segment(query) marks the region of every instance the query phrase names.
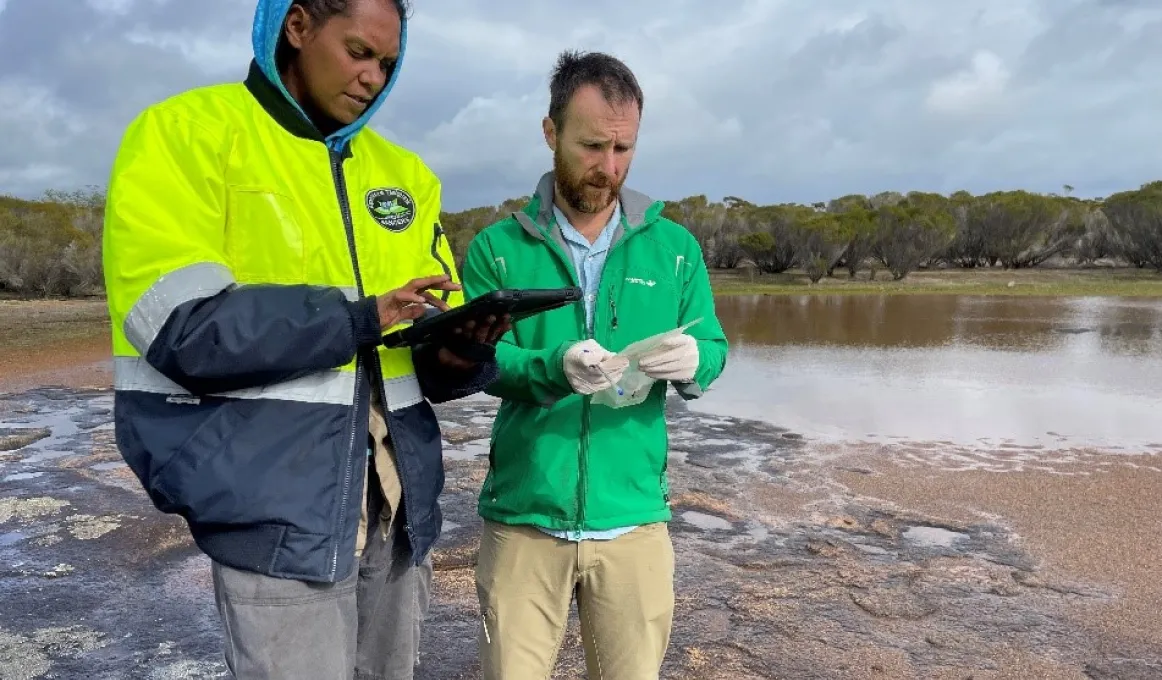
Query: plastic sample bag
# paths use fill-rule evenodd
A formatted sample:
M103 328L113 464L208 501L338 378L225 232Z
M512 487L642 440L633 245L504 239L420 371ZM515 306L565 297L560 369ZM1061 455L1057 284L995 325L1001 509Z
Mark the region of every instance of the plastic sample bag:
M702 321L701 317L680 327L634 342L616 354L628 360L629 364L618 382L614 385L593 395L592 402L614 408L620 408L640 404L647 398L656 380L640 370L637 364L641 358L670 338L682 333Z

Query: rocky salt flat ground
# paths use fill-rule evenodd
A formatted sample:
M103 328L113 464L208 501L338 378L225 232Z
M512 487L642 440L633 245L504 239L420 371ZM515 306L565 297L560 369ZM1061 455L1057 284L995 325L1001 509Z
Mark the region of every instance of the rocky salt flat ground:
M1160 568L1162 458L1157 450L1134 452L965 451L938 444L825 446L769 425L698 414L671 402L673 534L678 556L677 615L663 677L701 679L768 678L1162 678L1162 624L1158 619ZM39 388L0 396L0 659L0 678L224 678L207 562L190 543L181 520L154 512L112 445L111 393L103 389ZM446 525L436 560L436 587L419 678L476 678L474 643L478 618L472 576L478 521L474 510L495 402L476 399L439 407L447 441ZM584 678L582 654L574 620L555 677Z

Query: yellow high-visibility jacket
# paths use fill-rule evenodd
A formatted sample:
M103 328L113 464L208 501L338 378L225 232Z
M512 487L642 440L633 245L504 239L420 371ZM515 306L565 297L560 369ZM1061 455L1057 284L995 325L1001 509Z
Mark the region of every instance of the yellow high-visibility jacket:
M464 375L440 369L435 358L438 348L385 349L374 298L417 277L454 272L451 252L440 228L440 182L419 157L360 125L325 139L255 60L245 82L197 88L149 107L129 125L112 169L104 235L104 267L113 331L116 437L120 450L159 510L184 516L200 549L223 564L271 575L326 582L341 580L352 571L367 460L369 402L376 389L384 405L402 486L407 532L418 564L441 532L439 497L444 482L440 431L430 403L455 399L480 390L496 377L495 362ZM460 304L462 294L453 292L448 303Z

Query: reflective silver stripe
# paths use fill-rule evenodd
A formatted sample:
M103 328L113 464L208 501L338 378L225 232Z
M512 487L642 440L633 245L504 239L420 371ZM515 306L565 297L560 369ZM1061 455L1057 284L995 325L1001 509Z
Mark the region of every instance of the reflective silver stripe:
M163 275L139 298L127 315L124 324L125 336L140 354L145 354L171 313L180 305L191 300L214 295L235 282L232 273L226 266L216 263L204 262L186 266Z
M243 399L262 399L342 405L352 405L356 379L355 372L332 370L312 374L296 379L262 387L215 393L209 396ZM147 392L189 398L194 397L191 393L170 380L139 357L116 357L114 361L114 386L116 390ZM423 397L418 380L414 374L384 381L389 411L395 411L420 403Z
M390 411L397 411L421 403L424 399L418 379L414 374L387 380L384 384L388 404L386 408Z
M353 302L359 300L359 294L357 288L353 287L340 287L347 300Z
M355 373L335 370L315 373L292 380L261 387L215 393L209 396L243 399L270 399L314 403L349 405L354 401ZM114 363L114 386L116 390L148 392L175 396L192 397L191 393L170 380L150 365L143 357L116 357Z

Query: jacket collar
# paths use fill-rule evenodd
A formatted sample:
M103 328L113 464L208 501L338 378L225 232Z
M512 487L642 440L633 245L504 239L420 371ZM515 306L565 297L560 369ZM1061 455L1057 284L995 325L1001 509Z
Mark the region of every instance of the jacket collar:
M244 83L246 87L268 114L281 126L295 136L315 141L324 142L325 138L318 129L305 118L299 111L264 74L257 62L252 60Z
M554 224L553 211L553 204L555 193L555 177L553 171L544 174L539 181L532 200L524 210L517 211L512 214L529 234L541 240L545 240L545 232ZM640 192L623 187L619 195L619 199L622 216L622 224L614 234L613 242L617 242L627 229L632 232L652 223L651 209L657 202ZM553 228L553 237L559 241L559 229Z

